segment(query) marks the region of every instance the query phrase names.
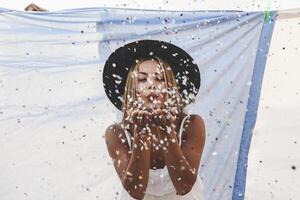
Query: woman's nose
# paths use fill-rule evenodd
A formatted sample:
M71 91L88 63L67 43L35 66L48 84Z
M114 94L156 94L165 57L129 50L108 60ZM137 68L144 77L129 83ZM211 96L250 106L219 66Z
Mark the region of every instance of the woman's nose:
M148 88L149 89L156 89L156 85L155 82L151 82L153 83L149 83Z

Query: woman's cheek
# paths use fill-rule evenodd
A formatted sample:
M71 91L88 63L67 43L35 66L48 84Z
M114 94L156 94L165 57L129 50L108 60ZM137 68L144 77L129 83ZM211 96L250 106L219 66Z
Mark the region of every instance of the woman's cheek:
M144 88L145 87L141 84L138 84L137 89L138 93L140 93L141 94Z
M142 98L145 98L145 92L146 88L145 90L146 87L145 86L141 84L142 85L138 85L137 90L138 96Z

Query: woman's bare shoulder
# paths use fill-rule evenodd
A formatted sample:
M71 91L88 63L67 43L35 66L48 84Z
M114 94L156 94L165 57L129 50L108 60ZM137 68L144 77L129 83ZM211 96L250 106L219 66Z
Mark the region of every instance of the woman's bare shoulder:
M204 120L200 115L196 114L190 114L189 120L188 120L189 122L187 128L190 132L194 132L196 129L198 133L198 130L202 130L202 132L204 131L205 133L205 124Z
M114 123L110 125L106 128L105 132L105 136L106 138L119 137L123 136L125 133L123 128L121 124L122 123Z
M194 121L198 121L200 123L204 123L204 120L200 115L196 114L190 114L190 119Z
M196 114L188 114L184 113L182 118L187 117L185 116L189 116L188 119L189 122L196 123L204 124L204 120L200 115Z
M124 130L122 125L123 124L119 123L116 122L112 124L107 127L105 133L118 132L124 132Z

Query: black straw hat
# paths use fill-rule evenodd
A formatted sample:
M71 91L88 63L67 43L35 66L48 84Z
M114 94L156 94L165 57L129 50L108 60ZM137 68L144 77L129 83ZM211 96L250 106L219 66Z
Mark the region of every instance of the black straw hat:
M112 103L120 110L121 110L123 99L123 95L129 70L136 62L139 58L147 58L152 56L156 56L166 61L170 66L176 79L177 84L179 89L180 95L185 105L193 101L197 94L199 89L201 80L200 77L200 73L197 65L189 54L182 49L170 43L157 40L141 40L129 43L117 49L110 55L105 64L103 72L103 83L106 94Z

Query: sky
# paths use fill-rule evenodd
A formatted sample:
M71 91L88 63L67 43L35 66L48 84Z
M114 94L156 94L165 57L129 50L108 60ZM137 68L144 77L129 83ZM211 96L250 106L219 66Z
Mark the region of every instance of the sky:
M89 0L1 0L0 7L8 9L22 10L31 3L34 3L48 10L52 11L56 11L60 10L77 8L96 7L120 7L135 8L154 9L177 10L201 10L205 9L207 10L211 9L236 10L266 10L268 6L267 6L270 1L270 9L274 10L296 8L300 8L300 0L156 0L154 5L153 1L145 0L115 0L111 1Z

